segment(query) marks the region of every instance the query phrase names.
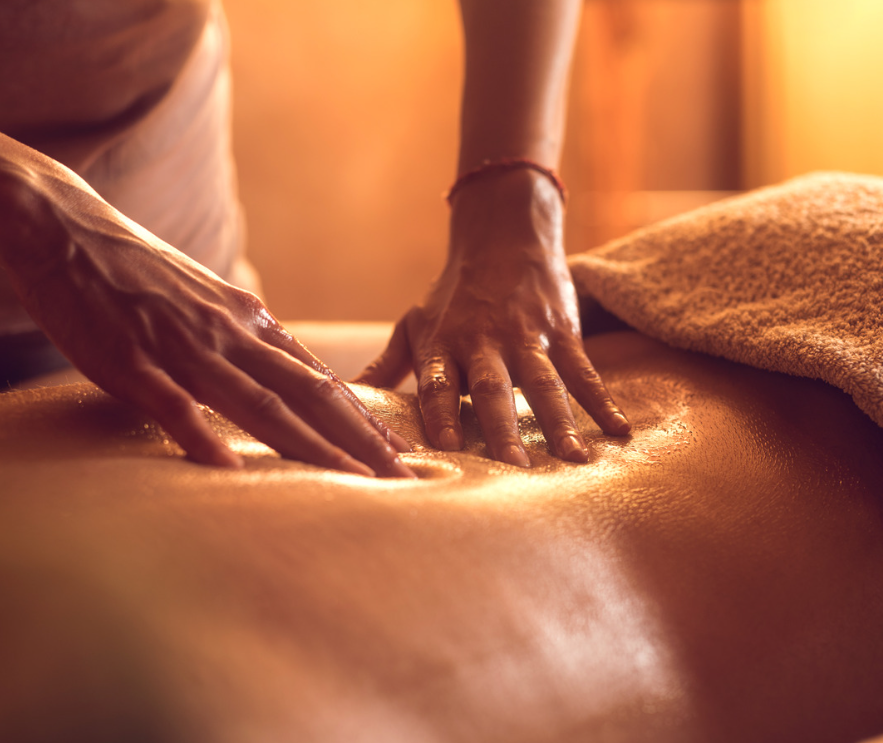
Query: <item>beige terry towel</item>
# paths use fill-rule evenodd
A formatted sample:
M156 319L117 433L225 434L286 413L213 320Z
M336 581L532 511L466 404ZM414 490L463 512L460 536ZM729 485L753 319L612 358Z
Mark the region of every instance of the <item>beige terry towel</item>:
M877 424L883 426L883 178L822 172L736 197L654 225L570 259L578 292L593 296L609 311L637 329L677 347L709 353L760 368L825 380L847 392Z

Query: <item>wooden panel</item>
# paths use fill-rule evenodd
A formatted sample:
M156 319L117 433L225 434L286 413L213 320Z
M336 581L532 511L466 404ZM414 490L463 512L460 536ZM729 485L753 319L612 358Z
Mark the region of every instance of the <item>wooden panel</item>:
M243 199L249 216L250 253L262 273L270 308L286 319L393 320L421 294L444 260L447 211L440 197L454 173L461 70L461 40L455 0L383 0L338 0L333 3L284 2L280 0L226 0L234 42L235 136ZM739 20L736 0L588 0L574 72L569 128L563 171L573 196L569 213L569 250L583 250L660 213L660 204L696 204L713 197L701 192L738 188L739 154L738 38ZM650 191L678 192L657 198Z
M738 0L589 0L586 4L573 80L569 134L565 173L574 193L569 226L570 250L580 250L620 235L660 213L652 208L644 219L635 213L635 203L655 201L648 195L636 200L632 194L657 191L689 194L662 198L663 203L702 203L740 187L739 75L740 20ZM699 192L713 191L704 199Z

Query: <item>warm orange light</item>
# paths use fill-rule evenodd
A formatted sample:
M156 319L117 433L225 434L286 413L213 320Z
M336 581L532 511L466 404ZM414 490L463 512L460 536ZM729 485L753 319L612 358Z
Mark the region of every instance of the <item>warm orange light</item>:
M753 35L746 53L746 130L748 137L747 171L751 185L776 181L813 170L828 169L883 174L883 149L880 145L880 133L883 129L883 100L878 83L883 69L883 46L879 42L879 31L883 24L883 3L873 0L750 0L744 4L746 25Z
M235 124L234 131L242 194L248 216L250 253L261 273L271 309L284 319L393 320L406 310L439 269L443 258L447 211L440 196L454 176L461 63L461 41L456 2L338 0L332 3L271 0L225 0L233 41Z

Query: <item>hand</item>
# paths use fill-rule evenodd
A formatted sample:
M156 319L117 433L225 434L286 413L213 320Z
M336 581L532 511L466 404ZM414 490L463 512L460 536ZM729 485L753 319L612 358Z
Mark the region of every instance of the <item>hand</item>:
M468 391L492 458L526 468L531 465L518 431L513 385L521 387L555 456L571 462L587 462L590 454L572 415L568 390L607 434L621 435L630 431L628 421L611 398L583 349L577 299L565 259L563 244L563 209L557 192L542 175L520 169L477 181L462 189L453 200L449 260L423 302L410 310L398 324L384 353L359 375L356 381L394 388L413 367L418 383L418 394L429 440L438 448L452 452L465 444L459 420L460 395Z
M196 403L205 403L286 457L330 468L365 475L414 477L413 472L400 461L397 452L410 450L406 442L385 428L329 369L284 330L254 295L233 287L115 211L71 172L34 154L27 168L6 162L0 170L0 261L25 308L71 362L106 391L150 414L198 463L240 467L243 461L216 436Z

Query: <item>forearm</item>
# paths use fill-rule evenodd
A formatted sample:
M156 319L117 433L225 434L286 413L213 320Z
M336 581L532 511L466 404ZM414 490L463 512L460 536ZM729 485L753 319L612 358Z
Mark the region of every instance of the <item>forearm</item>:
M37 152L0 133L0 269L7 273L7 278L14 287L39 263L48 260L52 242L46 239L46 232L51 229L51 220L46 219L47 201L42 182L42 169Z
M7 271L14 286L18 282L19 289L72 258L77 248L103 239L112 240L128 236L127 246L146 245L154 252L168 252L172 249L146 230L109 205L83 178L61 163L5 135L0 132L0 268Z
M460 0L466 49L466 68L461 117L461 135L458 172L462 173L488 160L510 157L528 158L549 167L558 166L563 139L568 74L572 58L582 0Z
M0 133L0 270L5 270L8 280L18 293L27 292L46 275L60 269L69 261L86 234L106 232L114 219L121 225L126 219L117 213L77 174L51 158L7 136Z

